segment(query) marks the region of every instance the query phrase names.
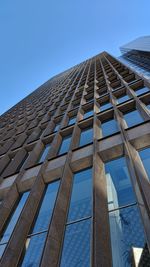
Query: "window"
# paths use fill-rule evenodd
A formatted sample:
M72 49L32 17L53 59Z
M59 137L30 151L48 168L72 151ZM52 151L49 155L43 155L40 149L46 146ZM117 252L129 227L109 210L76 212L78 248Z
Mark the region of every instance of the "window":
M135 92L137 96L138 96L144 93L149 92L150 92L150 91L148 87L142 87L144 88L137 89Z
M126 95L119 97L117 100L118 104L122 103L130 99L128 95Z
M38 161L38 163L39 163L43 162L46 158L50 149L51 145L52 144L46 144L42 152Z
M108 109L112 107L112 104L110 102L106 102L108 103L105 103L101 105L100 106L100 111L103 111Z
M23 193L19 201L15 210L11 216L7 225L1 237L0 244L0 257L2 256L9 240L12 234L18 220L24 206L26 202L27 198L29 194L29 192L24 192L26 193Z
M89 117L93 115L93 110L90 110L84 113L84 119Z
M139 124L143 122L143 119L140 114L137 110L134 110L125 114L124 115L124 119L125 119L128 126L129 127L131 127L137 124Z
M114 134L115 133L119 131L117 123L115 119L111 119L111 120L104 122L101 124L102 134L103 137Z
M24 166L29 155L28 151L19 165L16 170L16 172L18 172L22 169L23 169Z
M149 103L146 107L149 109L150 109L150 105Z
M67 152L68 152L70 146L71 138L73 136L69 135L71 136L67 136L62 139L62 141L59 151L58 155L59 153L59 155Z
M93 140L93 128L91 127L92 128L88 128L86 129L81 131L80 140L79 146L83 146L87 144L92 142Z
M59 130L60 126L60 124L56 124L54 129L53 132L55 132Z
M40 266L40 263L43 250L48 230L51 219L57 195L59 187L60 181L55 181L55 182L48 184L48 185L45 192L44 197L39 210L35 224L27 239L26 244L26 250L23 261L21 266L23 267L30 266L36 266L36 267Z
M80 266L85 267L90 267L90 259L91 227L92 205L92 168L88 169L84 170L75 174L73 180L73 186L71 198L69 211L64 240L62 255L60 267Z
M76 121L76 116L74 117L70 117L69 120L68 125L71 125L75 123Z
M139 150L139 154L143 163L145 169L150 180L150 147L144 149L140 151Z
M110 227L111 241L113 264L114 267L118 267L123 266L121 267L131 266L131 253L132 247L136 247L143 248L145 245L145 239L143 227L140 216L135 196L130 179L129 173L127 167L126 162L124 157L111 161L105 164L105 169L107 185L108 203L109 217Z

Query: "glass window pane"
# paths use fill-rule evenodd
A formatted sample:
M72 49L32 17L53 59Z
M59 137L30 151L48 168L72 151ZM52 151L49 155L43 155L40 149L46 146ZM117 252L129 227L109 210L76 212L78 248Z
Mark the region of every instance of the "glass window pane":
M29 243L26 249L27 249L25 253L25 257L23 261L21 266L24 267L31 267L29 266L35 267L39 267L40 265L41 258L45 242L47 234L48 233L42 233L37 235L30 237L32 238L27 239L27 243L28 241Z
M132 111L128 113L124 114L124 119L125 119L128 126L129 127L131 127L135 125L143 122L143 119L140 114L137 110L133 110L135 111Z
M117 101L119 104L124 102L128 100L129 100L129 96L127 95L125 95L117 99Z
M71 125L75 123L76 121L76 117L71 117L69 120L68 126L69 125Z
M131 182L125 159L124 157L113 160L105 164L105 168L107 184L108 204L109 211L110 210L115 209L119 207L127 205L136 202L135 196L133 191Z
M135 91L136 95L138 96L144 93L149 92L149 88L145 87L142 88Z
M68 152L70 145L71 140L71 136L68 136L62 139L62 141L61 146L59 150L59 155L64 153Z
M73 180L73 186L70 204L68 219L68 222L73 221L89 216L91 216L92 202L92 168L90 168L85 170L84 170L75 174Z
M150 104L149 105L148 103L147 108L150 109Z
M63 267L90 267L90 256L91 230L91 221L90 219L69 225L66 228L66 229L63 248L62 257L60 266Z
M47 230L50 222L54 206L58 190L60 182L61 181L58 181L48 184L45 194L43 199L42 204L39 211L38 217L37 217L35 225L32 231L32 234L38 232L45 230Z
M7 245L7 243L6 243L2 245L0 245L0 258L1 258Z
M89 128L89 129L82 130L81 133L79 146L82 146L92 142L93 140L93 128Z
M87 112L86 111L84 115L84 119L89 117L93 115L93 110L91 110Z
M148 175L148 176L150 180L150 147L147 148L140 151L139 150L139 154L143 163L145 169Z
M125 208L111 212L109 212L110 229L111 235L111 243L112 251L113 263L113 267L131 267L131 251L132 247L134 247L143 248L145 244L145 239L144 235L143 226L141 222L141 220L138 209L136 206L137 205L126 208Z
M112 119L112 120L107 121L101 124L102 132L102 136L104 137L115 133L119 131L118 126L116 120Z
M54 129L53 132L55 132L59 130L60 126L60 124L56 124Z
M43 150L38 161L38 163L39 163L43 162L46 158L50 149L51 145L52 144L47 144Z
M11 235L15 227L22 210L26 202L27 198L29 194L29 192L25 192L21 197L21 198L14 212L11 217L7 226L4 232L0 241L0 243L8 242Z
M108 102L109 103L107 103L100 105L100 111L103 111L112 107L112 104Z

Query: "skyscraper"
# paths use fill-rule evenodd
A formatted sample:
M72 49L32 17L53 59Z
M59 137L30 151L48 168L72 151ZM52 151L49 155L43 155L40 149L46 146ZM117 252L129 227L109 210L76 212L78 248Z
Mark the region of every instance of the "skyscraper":
M147 78L150 79L150 36L142 36L132 41L127 44L122 46L120 49L122 53L122 56L119 58L124 61L123 62L127 64L141 74Z
M150 101L150 83L108 53L104 52L54 77L47 82L0 117L0 170L1 174L0 195L0 229L1 235L0 244L1 266L10 267L18 266L25 267L57 267L127 267L136 262L143 266L149 266L150 228Z

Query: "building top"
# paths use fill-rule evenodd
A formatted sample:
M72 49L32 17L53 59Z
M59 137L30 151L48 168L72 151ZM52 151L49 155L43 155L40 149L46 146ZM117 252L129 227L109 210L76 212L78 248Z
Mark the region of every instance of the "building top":
M138 38L137 38L134 40L120 47L121 52L123 53L128 50L137 50L146 52L150 52L150 36L143 36Z

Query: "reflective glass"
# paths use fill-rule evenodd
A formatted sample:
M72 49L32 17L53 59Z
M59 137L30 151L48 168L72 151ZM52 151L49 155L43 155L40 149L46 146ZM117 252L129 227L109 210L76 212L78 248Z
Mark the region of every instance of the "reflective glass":
M73 186L70 204L68 219L68 222L73 221L89 216L91 216L92 202L92 168L90 168L85 170L84 170L75 174L73 180Z
M66 136L68 137L64 137L62 140L61 146L59 150L59 155L64 153L68 152L71 140L71 136Z
M83 146L87 144L92 142L93 140L93 128L89 128L81 131L80 140L79 146Z
M149 88L145 87L142 88L135 91L136 95L138 96L149 91L150 91Z
M55 132L59 130L60 126L60 124L56 124L54 129L53 132Z
M148 103L147 108L150 109L150 104L149 105Z
M124 102L130 99L128 95L125 95L117 99L117 101L119 104Z
M111 243L112 251L113 263L113 267L130 267L132 266L131 261L131 253L132 247L134 247L143 248L145 244L145 239L144 234L143 227L138 209L135 205L127 208L125 208L111 212L109 212L110 229L111 235Z
M103 111L112 107L112 104L110 102L100 105L100 111Z
M40 266L40 263L43 250L47 234L48 233L42 233L37 235L30 237L32 238L27 239L28 245L26 248L27 250L25 252L26 254L21 266L24 267L36 267Z
M71 125L75 123L76 121L76 117L71 117L69 120L68 126L69 125Z
M27 198L29 194L29 192L25 192L21 197L21 198L14 212L11 217L7 226L1 238L0 243L0 244L8 242L15 227L22 210L26 202Z
M134 110L128 113L124 114L124 119L125 119L128 126L129 127L131 127L135 125L143 122L143 119L140 114L137 110Z
M89 218L88 220L84 220L80 222L68 225L67 224L65 235L63 249L61 262L60 266L63 267L90 267L90 253L91 233L91 221Z
M103 137L110 135L119 131L117 123L115 119L114 119L104 122L101 124L102 134Z
M140 151L139 150L139 154L143 163L145 169L150 180L150 147L147 148Z
M119 207L127 205L136 202L134 193L133 191L131 182L125 159L124 157L113 160L105 164L105 169L107 184L108 204L109 211L110 210L115 209Z
M49 150L51 146L51 144L47 144L43 150L38 161L38 163L39 163L43 162L46 158L48 154Z
M84 119L89 117L93 115L93 110L91 110L87 112L84 114Z

